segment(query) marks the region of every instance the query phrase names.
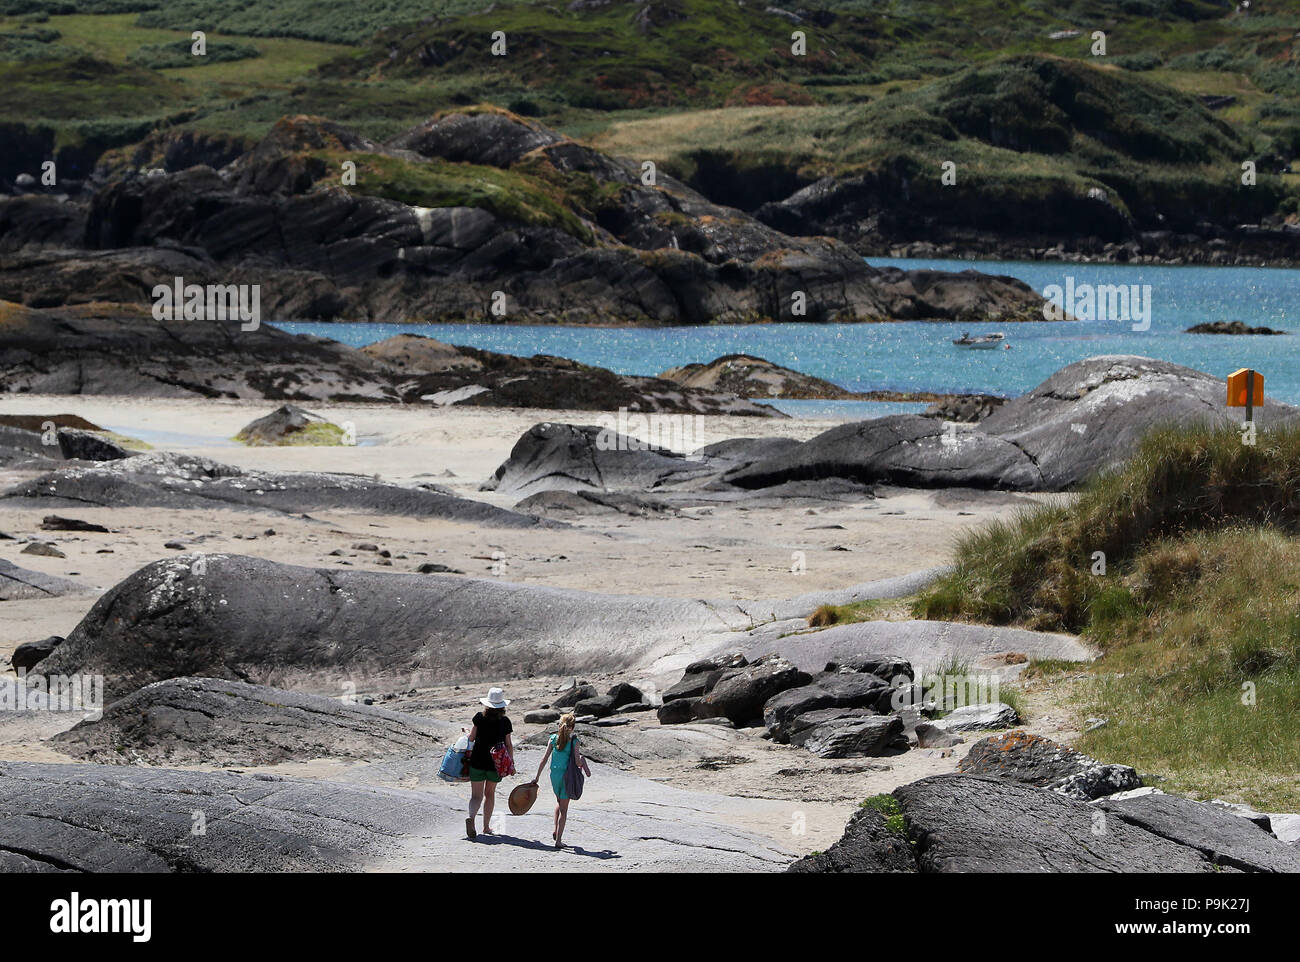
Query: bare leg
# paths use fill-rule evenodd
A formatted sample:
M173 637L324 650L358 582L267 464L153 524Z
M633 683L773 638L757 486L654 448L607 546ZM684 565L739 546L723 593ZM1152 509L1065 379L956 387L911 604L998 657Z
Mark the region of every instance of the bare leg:
M556 829L555 838L557 847L563 847L562 837L567 820L567 811L569 804L569 799L561 799L557 800Z
M494 834L490 827L490 822L494 808L496 783L486 780L482 783L485 787L485 796L483 802L483 832L489 835Z
M484 797L484 782L471 782L471 793L468 810L469 816L466 821L466 831L469 838L475 838L474 821Z

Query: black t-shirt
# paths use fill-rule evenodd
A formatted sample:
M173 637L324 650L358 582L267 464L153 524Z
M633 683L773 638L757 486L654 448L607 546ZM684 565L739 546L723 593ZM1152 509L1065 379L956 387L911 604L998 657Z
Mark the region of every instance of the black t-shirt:
M478 732L470 757L470 766L481 770L492 772L496 770L491 754L492 749L514 730L512 724L508 716L490 714L486 712L478 712L471 721Z

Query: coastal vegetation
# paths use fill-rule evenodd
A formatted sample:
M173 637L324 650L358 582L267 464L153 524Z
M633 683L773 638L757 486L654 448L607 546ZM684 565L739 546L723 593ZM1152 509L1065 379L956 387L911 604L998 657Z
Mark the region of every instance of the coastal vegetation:
M1235 798L1277 810L1300 802L1293 776L1300 761L1300 585L1293 573L1300 568L1300 500L1300 428L1280 427L1259 432L1256 445L1243 444L1240 431L1187 428L1156 430L1124 468L1091 482L1073 503L1044 506L971 534L959 544L954 570L916 600L917 616L1079 632L1101 652L1084 684L1072 685L1080 713L1107 720L1083 737L1078 747L1104 760L1120 759L1167 780L1175 790Z

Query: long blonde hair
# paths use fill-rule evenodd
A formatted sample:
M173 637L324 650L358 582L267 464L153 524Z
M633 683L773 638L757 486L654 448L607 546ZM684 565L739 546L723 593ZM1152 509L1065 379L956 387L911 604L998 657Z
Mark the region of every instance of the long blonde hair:
M556 746L558 750L563 751L566 747L572 735L576 722L576 716L574 712L569 712L562 715L559 721L557 736Z

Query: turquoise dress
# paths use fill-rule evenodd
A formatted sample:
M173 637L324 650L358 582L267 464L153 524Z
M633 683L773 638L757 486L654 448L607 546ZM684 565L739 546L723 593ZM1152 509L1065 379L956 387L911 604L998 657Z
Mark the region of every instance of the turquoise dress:
M563 751L557 748L557 735L553 734L549 740L551 750L550 771L550 779L556 799L565 800L569 798L566 790L564 777L576 742L576 736L571 736Z

